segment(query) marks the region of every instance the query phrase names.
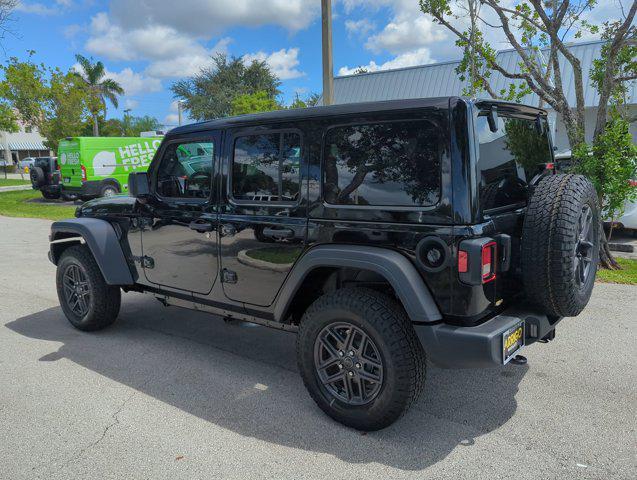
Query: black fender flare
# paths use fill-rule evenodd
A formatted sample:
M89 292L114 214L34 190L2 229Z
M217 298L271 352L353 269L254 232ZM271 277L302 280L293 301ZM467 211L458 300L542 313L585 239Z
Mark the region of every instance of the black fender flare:
M50 237L51 242L50 259L56 266L59 259L60 251L54 247L61 242L73 241L72 238L81 237L93 255L107 284L112 285L131 285L135 283L128 263L125 257L116 232L114 228L108 221L94 218L78 218L53 222Z
M372 271L384 277L390 284L395 291L412 322L427 323L439 321L442 317L429 289L411 261L398 252L386 248L367 246L345 245L326 245L312 248L296 262L278 296L274 311L275 321L283 321L286 317L289 308L296 293L306 277L313 269L323 267L340 267L355 268Z

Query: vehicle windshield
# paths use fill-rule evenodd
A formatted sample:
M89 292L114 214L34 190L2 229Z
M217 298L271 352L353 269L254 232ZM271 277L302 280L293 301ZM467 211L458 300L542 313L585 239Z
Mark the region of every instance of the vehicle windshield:
M497 120L498 131L492 132L485 112L480 112L475 119L475 130L479 149L477 163L481 209L487 210L520 205L526 203L528 196L528 185L534 177L545 170L546 164L552 162L553 158L548 125L545 117L532 118L528 117L498 115Z

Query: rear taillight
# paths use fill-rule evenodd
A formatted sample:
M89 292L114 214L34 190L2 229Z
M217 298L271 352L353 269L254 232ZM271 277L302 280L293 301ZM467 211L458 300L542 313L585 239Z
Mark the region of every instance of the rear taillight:
M492 238L475 238L460 242L457 255L457 265L459 277L462 283L472 285L480 285L488 283L495 280L498 267L498 242Z
M629 180L629 185L632 187L637 187L637 180Z
M84 165L81 165L81 175L82 181L86 181L87 179L87 174L86 169Z
M482 258L481 266L482 266L481 272L482 274L482 283L487 283L494 280L496 277L497 246L497 242L490 242L483 246L481 258Z

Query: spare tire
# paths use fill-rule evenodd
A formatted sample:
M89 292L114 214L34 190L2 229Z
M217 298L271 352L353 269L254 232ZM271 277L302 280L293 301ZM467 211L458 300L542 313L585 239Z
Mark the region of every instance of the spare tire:
M586 306L591 296L598 264L600 231L599 207L595 187L583 175L549 175L536 186L529 203L523 225L521 262L523 281L527 298L548 315L560 317L578 315Z
M33 166L30 170L29 173L32 184L36 187L39 187L45 184L45 176L44 172L42 168Z

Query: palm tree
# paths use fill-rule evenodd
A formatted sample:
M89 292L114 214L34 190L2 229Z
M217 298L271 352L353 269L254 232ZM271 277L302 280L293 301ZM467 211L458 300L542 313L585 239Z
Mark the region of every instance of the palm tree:
M93 121L93 136L99 136L99 132L98 117L100 112L106 112L106 100L109 100L112 105L116 108L118 107L118 100L117 95L123 95L125 92L121 85L116 81L110 78L104 78L106 74L104 64L100 61L94 62L77 53L76 59L81 68L81 72L74 72L83 82L89 93L89 103L88 108L91 113Z

